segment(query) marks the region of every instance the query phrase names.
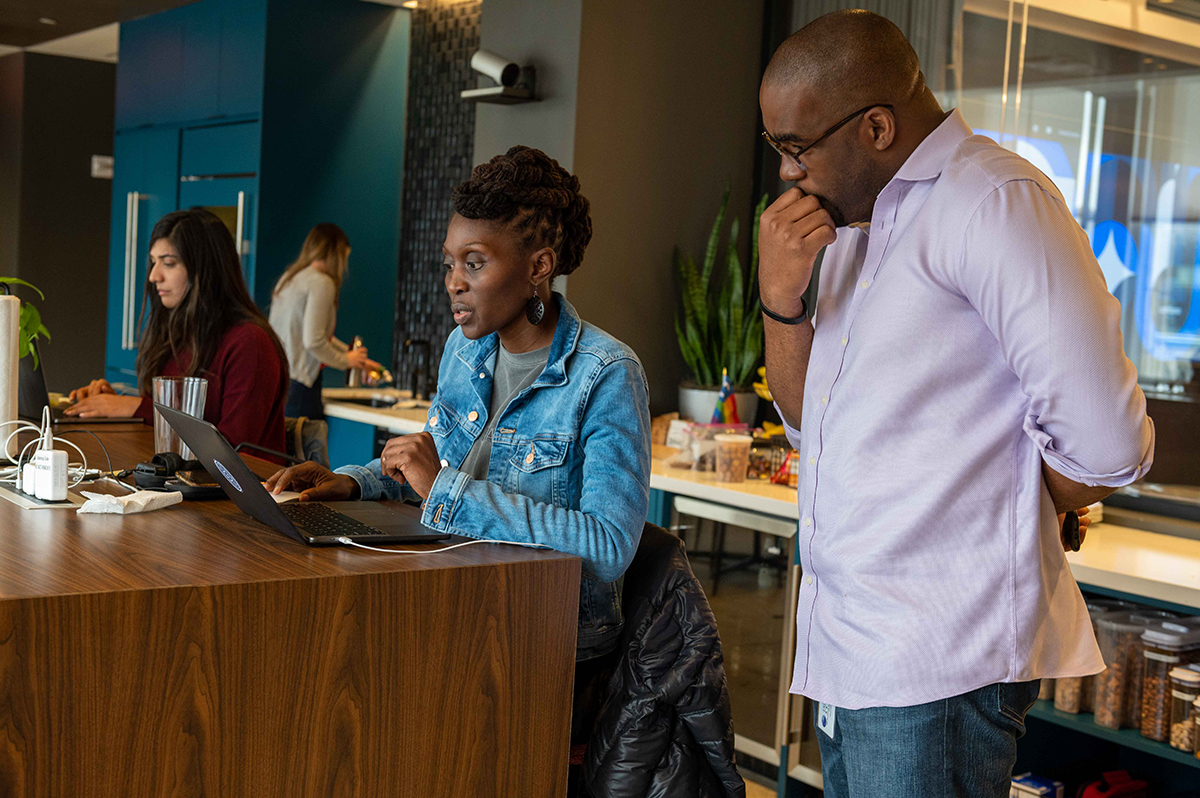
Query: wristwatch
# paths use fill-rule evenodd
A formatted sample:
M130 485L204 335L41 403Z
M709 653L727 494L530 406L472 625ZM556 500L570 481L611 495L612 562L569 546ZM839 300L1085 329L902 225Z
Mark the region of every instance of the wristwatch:
M774 321L784 324L791 325L801 324L808 319L808 311L807 304L801 296L802 311L798 316L789 318L776 313L767 308L760 300L760 306L764 314Z

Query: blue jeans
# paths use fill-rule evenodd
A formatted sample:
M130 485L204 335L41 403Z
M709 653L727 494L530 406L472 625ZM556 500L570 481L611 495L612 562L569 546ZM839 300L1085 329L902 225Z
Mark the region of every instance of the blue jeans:
M817 728L815 732L820 749L826 798L1008 798L1016 755L1016 742L1025 732L1024 718L1038 696L1040 680L993 684L959 696L911 707L874 707L855 710L836 709L833 738Z

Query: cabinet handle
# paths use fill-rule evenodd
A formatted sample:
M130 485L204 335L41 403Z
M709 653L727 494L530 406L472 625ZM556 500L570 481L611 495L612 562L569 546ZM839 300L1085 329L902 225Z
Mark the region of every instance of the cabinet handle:
M121 349L126 350L130 349L129 315L131 272L132 258L131 254L132 242L132 218L135 193L129 192L126 197L125 241L124 260L124 273L122 319L122 326Z
M128 349L136 349L137 345L136 316L136 304L138 284L137 277L137 258L136 249L138 236L139 218L139 202L146 196L133 191L130 195L131 208L130 219L130 244L128 248L129 254L130 274L128 300L126 304L128 325Z
M244 246L243 241L245 213L245 192L240 190L237 194L237 203L236 234L235 239L238 255L240 260L244 254Z

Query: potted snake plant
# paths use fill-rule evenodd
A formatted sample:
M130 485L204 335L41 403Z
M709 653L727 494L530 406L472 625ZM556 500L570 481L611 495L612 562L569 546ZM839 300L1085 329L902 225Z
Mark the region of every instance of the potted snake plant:
M673 257L680 290L680 305L675 317L675 327L680 350L691 376L679 385L680 416L704 423L709 421L715 407L723 375L727 373L734 388L740 421L753 423L759 399L751 385L763 352L763 325L759 303L757 282L759 221L768 201L767 195L763 196L754 210L751 238L751 251L748 271L742 264L737 252L739 221L732 219L724 248L720 241L731 191L727 186L709 235L702 262L698 265L693 257L676 246Z

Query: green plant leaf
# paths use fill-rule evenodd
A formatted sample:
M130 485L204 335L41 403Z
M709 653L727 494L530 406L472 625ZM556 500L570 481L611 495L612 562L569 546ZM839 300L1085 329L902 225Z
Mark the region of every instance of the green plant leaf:
M696 269L695 263L691 256L683 254L677 246L674 251L674 259L680 285L681 298L685 319L698 326L702 331L707 332L707 313L705 297Z
M744 276L736 248L739 229L738 219L734 219L731 225L729 245L727 250L726 267L730 289L729 300L729 363L724 364L733 371L739 358L737 353L744 337L743 324L744 311L743 298L743 284Z
M36 292L42 300L46 300L43 292L34 285L22 279L13 277L0 277L0 283L12 285L22 285L31 289Z
M687 338L696 355L697 368L695 376L700 385L709 386L713 385L713 377L710 360L706 355L703 343L694 325L684 323Z
M29 303L22 303L20 311L19 324L19 331L23 339L31 339L38 334L39 328L43 327L40 315L40 313L35 306Z
M742 346L742 357L739 367L739 378L743 386L748 385L751 377L761 358L763 346L763 324L762 317L758 310L758 303L755 301L752 314L747 319Z
M674 320L677 337L682 355L688 368L692 374L693 379L699 380L698 376L700 368L698 354L685 334L679 320L679 314L676 312Z
M730 187L727 183L719 210L710 232L706 247L701 276L703 285L708 288L716 258L720 233L722 228L730 196Z
M761 217L768 203L768 195L764 194L755 208L753 217L751 247L750 272L747 285L746 295L748 312L752 312L751 305L757 301L757 280L759 255L758 250L758 242Z

